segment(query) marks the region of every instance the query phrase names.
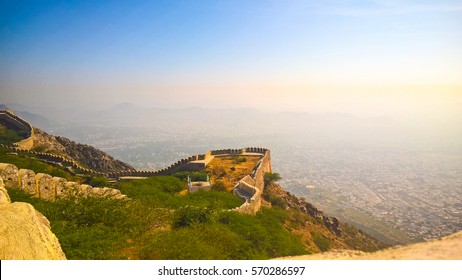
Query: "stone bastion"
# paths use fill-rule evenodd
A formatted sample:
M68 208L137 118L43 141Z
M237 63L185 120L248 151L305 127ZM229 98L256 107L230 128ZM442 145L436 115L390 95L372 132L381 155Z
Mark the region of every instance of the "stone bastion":
M24 139L20 141L13 144L16 147L21 148L19 149L29 150L33 148L33 143L34 145L33 138L34 129L33 127L30 123L19 116L13 113L13 111L9 110L0 110L0 119L5 122L17 128L17 129L26 131L27 135L28 136Z

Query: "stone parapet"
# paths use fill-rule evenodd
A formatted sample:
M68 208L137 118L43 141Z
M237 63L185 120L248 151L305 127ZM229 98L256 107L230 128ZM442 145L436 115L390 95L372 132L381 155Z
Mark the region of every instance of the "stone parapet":
M34 140L33 142L33 137L34 129L32 125L30 123L19 116L13 113L13 111L9 110L0 110L0 119L1 119L15 126L19 129L23 130L27 132L27 138L13 144L15 146L21 149L30 150L33 148Z
M41 173L35 174L32 170L24 169L19 169L13 164L0 163L0 177L5 186L20 189L39 198L55 201L58 197L80 196L84 197L88 196L109 197L117 199L122 199L127 197L121 194L119 190L110 188L93 188L92 186L75 182L71 182L59 177L53 177L47 174Z

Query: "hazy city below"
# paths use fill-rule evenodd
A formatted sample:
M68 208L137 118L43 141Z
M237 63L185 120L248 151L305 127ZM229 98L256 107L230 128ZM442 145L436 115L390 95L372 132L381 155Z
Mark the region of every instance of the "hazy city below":
M250 109L214 109L197 107L181 109L142 108L131 104L122 104L109 109L82 112L78 109L57 111L44 108L15 105L10 106L32 122L36 126L55 135L65 136L75 141L95 146L139 169L160 169L182 158L195 154L201 154L211 149L251 147L265 147L271 149L273 171L279 173L283 179L280 183L285 189L299 196L304 196L319 208L380 238L391 243L404 243L444 236L462 229L462 119L456 118L431 122L424 119L403 120L390 117L359 117L352 114L329 113L319 114L282 112L271 113Z

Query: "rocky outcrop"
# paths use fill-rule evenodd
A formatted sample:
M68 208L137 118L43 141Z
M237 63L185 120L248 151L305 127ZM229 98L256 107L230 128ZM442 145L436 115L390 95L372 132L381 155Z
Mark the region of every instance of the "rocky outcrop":
M11 202L10 198L7 191L4 186L3 180L0 176L0 205L3 204L7 204Z
M276 184L271 184L267 187L269 191L275 194L282 199L287 206L291 208L298 209L303 212L318 220L323 222L326 227L333 233L337 236L342 236L342 233L340 223L337 218L326 215L321 211L317 209L314 205L289 193Z
M8 187L13 187L17 185L18 183L18 170L16 166L12 164L6 163L0 163L0 175L3 179L3 183Z
M117 172L133 170L134 168L123 162L115 159L106 153L91 146L77 143L66 138L58 136L56 137L49 134L39 129L34 128L34 147L37 151L41 151L54 154L60 156L76 161L81 165L94 171L107 173L112 172Z
M0 177L0 259L5 260L65 260L66 258L63 252L56 236L51 232L50 223L42 214L35 210L33 206L27 203L17 202L11 203L7 192L3 185L3 181Z
M99 150L89 145L80 144L68 139L64 137L56 136L56 140L65 147L67 155L71 158L79 162L90 169L101 172L109 172L124 171L133 170L134 168L127 164L119 160L114 159L114 158L106 153Z

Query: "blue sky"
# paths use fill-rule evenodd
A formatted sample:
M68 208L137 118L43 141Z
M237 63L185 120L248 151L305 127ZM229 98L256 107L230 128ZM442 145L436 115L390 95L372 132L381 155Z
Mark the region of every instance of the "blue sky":
M131 101L135 103L173 107L178 106L257 107L286 110L309 110L314 108L307 104L317 104L320 111L349 111L357 109L347 104L342 108L344 101L371 99L384 100L400 94L400 100L406 100L421 94L433 94L436 98L459 99L462 80L462 3L458 1L317 1L186 1L2 1L0 5L0 91L5 102L75 102L86 106Z

